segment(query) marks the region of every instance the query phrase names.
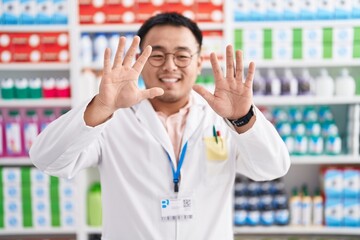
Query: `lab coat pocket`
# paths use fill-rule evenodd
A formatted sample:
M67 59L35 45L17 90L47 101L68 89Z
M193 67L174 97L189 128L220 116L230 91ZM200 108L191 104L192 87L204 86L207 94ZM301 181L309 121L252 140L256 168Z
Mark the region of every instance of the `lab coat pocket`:
M216 141L215 137L204 137L206 155L208 160L217 161L224 161L228 159L228 155L227 146L226 140L222 137L218 136Z

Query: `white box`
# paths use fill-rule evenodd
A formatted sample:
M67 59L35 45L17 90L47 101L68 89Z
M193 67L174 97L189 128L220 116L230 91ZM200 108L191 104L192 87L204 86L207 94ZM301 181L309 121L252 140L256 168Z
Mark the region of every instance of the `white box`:
M324 174L324 191L327 198L339 198L343 196L343 171L340 169L327 169Z
M300 4L298 0L283 0L283 10L284 8L283 14L283 18L286 20L295 20L299 19L300 15Z
M234 20L237 21L244 21L249 20L250 14L250 7L248 3L248 0L235 0L234 3Z
M317 16L317 1L311 0L302 0L301 2L300 0L299 6L300 10L299 15L301 19L315 19Z
M318 6L317 17L320 19L330 19L334 18L334 16L335 4L333 0L320 0L322 1L318 1Z
M343 19L350 18L352 13L352 0L335 0L334 12L335 18L339 19Z
M321 28L319 27L317 28L304 28L303 31L303 42L308 42L313 43L315 42L322 43L323 37L323 33Z
M354 40L354 32L353 28L349 27L336 27L334 28L333 29L333 41L336 45L337 42L348 43L352 45Z
M360 170L358 169L345 168L343 172L343 179L344 193L344 197L347 198L359 198L360 196Z
M30 172L31 178L31 183L34 184L40 184L49 185L50 176L47 174L43 172L36 168L31 168Z
M250 44L254 43L258 43L262 44L263 42L263 29L256 28L254 29L244 29L243 32L243 38L244 44L246 44L250 43Z
M2 171L3 175L3 184L5 185L11 183L20 183L21 181L21 169L18 167L4 167Z
M315 61L324 59L323 58L323 47L321 43L316 43L304 42L303 45L303 59L306 60L310 60Z
M267 0L266 3L266 20L281 20L283 17L283 10L284 12L283 5L283 1L281 0Z
M353 50L352 43L348 42L349 43L334 43L333 46L333 59L351 60L352 58Z

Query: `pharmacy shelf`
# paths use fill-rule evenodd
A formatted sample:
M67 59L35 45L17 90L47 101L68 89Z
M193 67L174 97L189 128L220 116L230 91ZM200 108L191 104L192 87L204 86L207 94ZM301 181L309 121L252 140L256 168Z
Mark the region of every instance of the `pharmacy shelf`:
M359 65L359 60L355 60L343 59L340 62L339 59L332 59L327 60L323 59L319 60L309 59L305 59L299 60L289 59L285 61L276 60L272 59L273 60L268 60L256 59L258 60L254 60L257 69L258 68L293 68L329 68L354 67L358 67Z
M253 22L248 21L244 22L239 21L232 24L235 29L254 29L259 28L283 29L294 28L305 27L314 28L315 25L317 29L318 28L329 27L333 28L336 27L360 27L360 19L346 19L338 20L333 19L329 20L314 20L292 21L272 21L268 20L264 21L251 21Z
M33 165L29 158L29 157L24 156L22 157L0 157L0 166L31 166Z
M234 230L235 235L255 234L258 235L279 235L277 234L284 235L324 235L339 236L344 235L349 236L353 235L356 236L360 236L360 228L338 227L301 227L285 226L281 227L281 226L260 227L235 227Z
M1 25L1 32L17 32L21 33L28 32L47 32L45 33L52 32L56 32L69 31L70 27L67 25L38 25L32 24L34 25Z
M141 25L142 24L105 24L101 25L91 24L81 24L79 28L81 32L93 33L102 32L133 32L133 33L137 32ZM201 30L208 30L206 31L213 30L220 30L224 29L224 24L222 23L203 23L198 25Z
M76 229L63 228L59 227L60 228L32 228L26 229L22 228L14 229L1 229L0 227L0 237L2 240L1 236L26 236L35 235L33 236L40 235L75 235L76 233Z
M3 99L0 99L0 106L3 107L70 107L71 105L71 99L67 98L51 98L53 99L47 98L43 98L39 99L11 99L7 100Z
M329 97L309 96L254 96L254 103L259 106L287 106L291 105L295 106L304 105L341 105L345 104L347 105L356 104L360 103L360 96L337 96Z
M328 165L335 164L360 164L360 156L344 155L331 156L327 155L321 155L317 156L291 156L291 162L292 164L301 165L306 165L310 164L319 165L324 164Z
M10 63L6 64L2 63L0 65L0 70L3 71L69 71L70 67L70 63L56 63L38 62L36 63Z

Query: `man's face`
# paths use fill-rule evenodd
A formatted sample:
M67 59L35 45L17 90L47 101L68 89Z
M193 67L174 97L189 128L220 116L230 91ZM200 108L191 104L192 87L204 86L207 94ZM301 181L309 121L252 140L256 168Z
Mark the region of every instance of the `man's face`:
M156 87L161 87L164 91L164 95L156 98L156 101L169 103L181 101L187 101L190 92L194 83L195 83L197 76L201 71L201 58L199 55L199 45L197 42L195 37L189 29L184 27L166 26L156 26L150 30L142 41L142 47L149 45L153 47L152 54L153 60L159 58L156 56L165 56L165 62L160 66L154 66L150 62L150 58L143 68L142 75L147 88ZM173 54L167 54L170 53L176 53L181 63L181 56L192 56L189 65L185 67L178 67L175 63ZM162 61L158 61L155 65L159 65Z

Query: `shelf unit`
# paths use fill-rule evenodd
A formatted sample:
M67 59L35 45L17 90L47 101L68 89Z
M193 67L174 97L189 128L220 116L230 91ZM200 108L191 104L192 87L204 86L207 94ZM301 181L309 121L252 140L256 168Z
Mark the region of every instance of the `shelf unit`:
M81 72L83 68L79 55L80 38L82 33L113 32L136 32L141 24L123 24L83 25L79 24L79 8L78 1L69 1L69 24L65 26L7 26L1 25L3 32L43 32L66 31L70 34L70 63L42 64L0 64L0 71L11 74L18 71L25 72L68 72L71 81L72 99L10 100L0 100L0 107L69 107L73 107L85 100L84 96L89 94L81 94L85 83L81 81ZM285 178L285 183L289 189L293 186L304 180L311 186L317 183L319 166L324 165L348 165L360 164L359 144L360 128L360 97L335 97L331 98L296 96L298 97L280 97L256 96L254 100L256 105L265 107L280 106L327 105L353 110L353 151L348 154L337 156L291 156L292 166L289 173ZM314 23L321 27L360 27L360 20L304 21L270 21L248 22L233 22L233 1L224 1L224 23L204 23L198 24L202 30L222 30L224 38L223 42L225 51L225 45L234 41L234 29L272 28L283 27L287 28L304 27L312 27ZM89 169L80 173L77 179L78 190L77 197L77 222L76 229L42 229L0 230L0 236L54 235L61 235L65 234L76 235L78 240L87 240L90 234L101 234L101 227L91 227L87 226L86 201L87 189L92 182L99 179L96 169ZM270 227L234 227L235 235L246 235L250 234L257 235L282 235L335 235L360 236L360 228L301 227L285 226L274 226ZM257 68L261 69L286 67L295 69L306 68L316 69L321 68L333 68L348 67L354 70L360 76L359 60L347 60L339 62L335 60L310 61L302 60L283 61L273 60L260 60L255 62ZM28 166L32 164L26 156L18 158L2 158L0 164L2 166ZM212 71L209 63L204 62L204 72ZM85 66L97 70L101 70L103 66L95 65Z

